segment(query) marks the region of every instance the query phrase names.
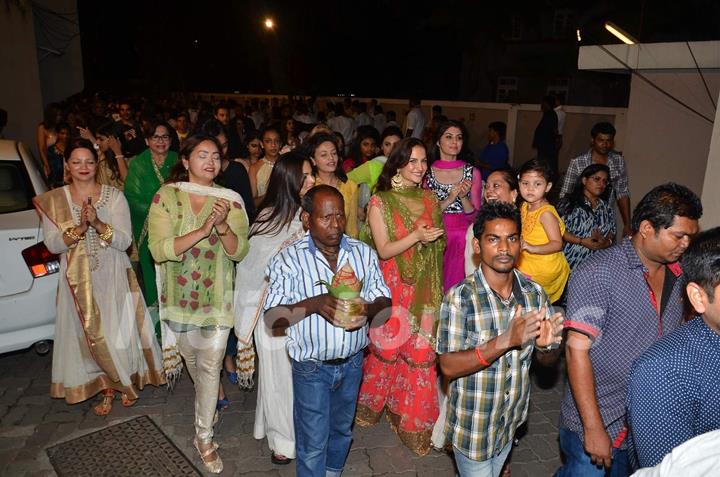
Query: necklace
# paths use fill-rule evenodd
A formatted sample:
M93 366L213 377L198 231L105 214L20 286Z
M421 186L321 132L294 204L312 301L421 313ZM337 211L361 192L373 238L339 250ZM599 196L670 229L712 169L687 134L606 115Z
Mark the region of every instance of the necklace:
M509 307L514 296L512 290L509 296L505 299L503 299L501 295L496 291L492 290L495 295L497 298L505 308Z
M153 167L153 170L156 176L161 185L165 180L162 175L159 167L155 161L151 157L151 163Z

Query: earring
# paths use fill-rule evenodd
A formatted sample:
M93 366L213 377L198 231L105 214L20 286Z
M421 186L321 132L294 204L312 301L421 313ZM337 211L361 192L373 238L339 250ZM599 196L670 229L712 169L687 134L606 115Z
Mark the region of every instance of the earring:
M391 186L393 190L400 190L404 188L402 177L400 174L399 169L396 174L391 178Z

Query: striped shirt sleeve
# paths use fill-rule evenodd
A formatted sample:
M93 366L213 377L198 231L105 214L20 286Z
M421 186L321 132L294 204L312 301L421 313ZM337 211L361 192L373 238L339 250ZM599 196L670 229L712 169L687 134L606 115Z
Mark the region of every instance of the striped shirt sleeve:
M297 291L301 288L297 278L302 275L296 270L295 263L289 256L289 252L294 248L288 247L275 255L269 262L265 272L269 279L268 292L263 307L265 311L273 307L284 304L291 305L302 301L303 297Z
M368 302L372 302L380 297L391 297L390 291L385 282L379 267L378 258L376 252L369 247L363 247L364 251L367 255L367 268L363 284L362 297Z

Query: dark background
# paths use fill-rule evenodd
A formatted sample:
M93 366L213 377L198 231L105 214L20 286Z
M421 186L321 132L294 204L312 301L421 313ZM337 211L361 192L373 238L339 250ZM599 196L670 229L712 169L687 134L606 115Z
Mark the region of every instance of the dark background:
M537 102L547 86L558 78L568 78L573 85L567 99L568 104L623 106L627 103L629 75L577 71L578 45L620 43L602 27L606 19L614 22L642 42L720 40L720 1L688 0L528 1L443 0L431 2L395 0L239 1L207 0L200 2L133 1L114 2L78 0L86 89L96 90L159 92L170 91L230 92L322 95L351 94L364 97L406 98L415 94L427 99L495 101L498 76L519 77L518 90L509 101ZM276 20L276 31L266 31L262 21L268 16ZM577 42L576 29L581 29L582 41Z

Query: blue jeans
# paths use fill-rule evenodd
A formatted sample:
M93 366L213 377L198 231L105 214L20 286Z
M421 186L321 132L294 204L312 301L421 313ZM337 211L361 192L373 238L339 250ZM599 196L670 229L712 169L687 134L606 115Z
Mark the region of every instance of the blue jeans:
M612 454L612 465L610 469L599 467L592 463L589 455L585 452L583 443L578 434L566 428L561 428L559 434L560 448L565 457L565 463L554 475L554 477L605 477L606 475L610 477L628 477L630 473L628 458L627 450L613 449Z
M235 334L234 329L232 329L228 337L225 355L230 356L234 358L237 353L238 340Z
M498 477L502 470L504 464L512 448L512 440L501 450L499 454L489 459L482 461L477 461L471 459L455 448L453 453L460 477Z
M293 408L296 445L296 477L323 477L327 475L341 475L352 441L352 429L362 375L363 353L358 352L343 363L336 365L313 361L298 362L292 359L292 371L294 391L294 403Z

